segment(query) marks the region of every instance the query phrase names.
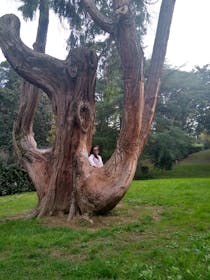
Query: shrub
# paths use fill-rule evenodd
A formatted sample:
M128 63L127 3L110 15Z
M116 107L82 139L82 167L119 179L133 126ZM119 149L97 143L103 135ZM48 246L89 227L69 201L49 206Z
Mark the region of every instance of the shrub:
M2 162L0 162L0 196L7 195L15 194L16 193L34 191L34 188L26 172L25 172L16 164L9 164L9 165Z
M145 180L146 179L152 179L153 177L152 171L151 171L149 166L145 165L140 161L139 160L137 167L134 179L138 180L141 179Z
M202 144L193 144L190 148L189 152L190 154L199 152L203 150L204 149L204 145Z

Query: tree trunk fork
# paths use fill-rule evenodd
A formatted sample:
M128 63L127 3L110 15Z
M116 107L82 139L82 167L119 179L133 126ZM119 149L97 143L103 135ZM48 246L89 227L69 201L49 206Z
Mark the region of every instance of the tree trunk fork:
M124 84L124 105L122 125L115 151L104 167L96 169L90 166L88 160L88 154L90 150L94 131L95 111L95 94L96 72L98 60L95 53L91 50L83 48L72 49L65 61L56 59L41 52L46 44L41 44L42 49L31 50L23 44L19 36L20 23L17 17L13 15L6 15L0 18L0 45L5 56L16 72L27 81L45 92L51 100L56 124L56 132L55 141L52 147L46 150L39 150L36 146L32 131L33 117L38 96L37 90L26 82L18 118L14 130L14 139L15 149L21 162L29 174L35 186L39 200L35 215L39 217L50 215L68 214L68 221L77 215L89 215L105 213L113 208L120 201L127 191L135 173L137 163L150 129L154 114L169 34L175 0L162 0L158 26L148 78L145 83L144 78L143 67L144 55L142 49L137 40L132 4L130 0L113 0L113 16L112 20L101 14L92 0L82 0L92 19L105 31L111 34L115 41L120 55L122 67ZM35 46L41 45L36 42Z

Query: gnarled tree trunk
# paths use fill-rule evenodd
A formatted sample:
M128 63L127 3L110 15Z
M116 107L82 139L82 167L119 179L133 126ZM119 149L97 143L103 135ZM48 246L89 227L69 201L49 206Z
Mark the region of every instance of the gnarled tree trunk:
M112 34L115 39L121 59L124 83L124 108L122 125L116 149L108 162L101 168L96 169L90 166L88 159L88 154L90 150L94 130L95 110L95 87L97 63L97 57L93 51L83 48L79 48L71 50L66 60L62 61L32 50L26 47L20 39L19 34L20 24L18 18L12 15L7 15L0 18L0 45L6 57L15 70L30 83L41 89L47 94L51 101L56 124L56 135L54 145L48 150L38 150L33 137L32 128L33 114L28 112L32 112L36 102L29 102L18 120L15 130L15 145L18 155L29 174L36 188L39 200L35 215L40 217L45 215L68 214L69 220L78 214L91 214L104 213L114 207L122 198L126 192L134 176L138 159L141 153L152 122L160 83L161 72L164 60L175 0L163 0L160 15L149 75L145 86L143 71L143 52L137 41L131 0L113 0L113 21L100 13L93 0L84 0L85 7L93 19L103 30Z

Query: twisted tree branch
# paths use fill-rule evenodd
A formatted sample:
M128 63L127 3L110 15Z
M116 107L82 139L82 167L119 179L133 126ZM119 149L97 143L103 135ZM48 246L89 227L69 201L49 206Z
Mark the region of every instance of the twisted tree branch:
M90 15L96 24L100 26L103 30L109 33L112 33L113 31L113 24L112 20L105 16L100 12L96 6L94 1L92 0L83 0L83 2L87 11Z
M65 71L64 62L48 55L44 54L34 51L29 48L21 41L20 36L20 21L15 15L9 14L10 15L5 15L0 18L0 46L6 58L12 66L17 73L29 82L36 86L40 88L50 95L54 92L56 85L59 76L62 81L62 77Z

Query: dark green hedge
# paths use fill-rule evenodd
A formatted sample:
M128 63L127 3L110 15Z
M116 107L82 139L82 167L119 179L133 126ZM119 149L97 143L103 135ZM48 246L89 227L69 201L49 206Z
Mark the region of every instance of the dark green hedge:
M150 167L143 164L141 163L143 162L139 161L137 166L134 178L136 180L140 180L153 179L154 177L152 171Z
M34 191L34 188L26 172L25 172L16 164L7 164L0 162L0 196L7 195L9 195L17 193Z

